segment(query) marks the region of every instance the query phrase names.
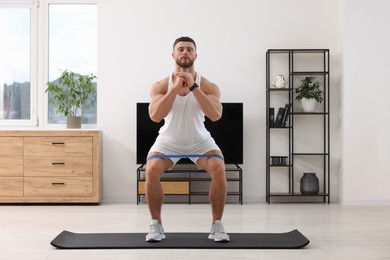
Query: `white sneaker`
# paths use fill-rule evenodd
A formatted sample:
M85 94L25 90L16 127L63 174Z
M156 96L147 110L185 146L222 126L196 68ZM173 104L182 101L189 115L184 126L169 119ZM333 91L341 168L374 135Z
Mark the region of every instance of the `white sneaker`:
M218 220L214 222L216 223L212 225L210 233L208 237L211 240L213 240L217 242L226 242L230 241L229 235L225 233L224 228L222 224L221 220Z
M161 241L166 238L165 237L164 230L162 225L158 223L158 220L154 219L153 219L149 227L150 227L149 233L146 236L146 241L149 242L157 242Z

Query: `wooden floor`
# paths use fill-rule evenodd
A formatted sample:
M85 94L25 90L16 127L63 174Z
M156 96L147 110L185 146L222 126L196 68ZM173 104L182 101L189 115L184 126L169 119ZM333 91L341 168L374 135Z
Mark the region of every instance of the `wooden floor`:
M307 237L311 242L306 248L298 250L173 250L59 250L52 247L49 242L63 230L78 232L147 232L150 220L146 204L137 205L133 203L127 204L104 204L97 206L10 205L0 205L0 259L26 259L30 260L65 259L109 260L113 259L178 259L182 260L199 259L222 259L226 260L251 259L390 259L390 206L343 206L336 204L246 204L242 205L234 204L227 204L223 221L227 232L284 232L297 229ZM165 232L208 232L210 227L210 208L208 204L165 204L163 210Z

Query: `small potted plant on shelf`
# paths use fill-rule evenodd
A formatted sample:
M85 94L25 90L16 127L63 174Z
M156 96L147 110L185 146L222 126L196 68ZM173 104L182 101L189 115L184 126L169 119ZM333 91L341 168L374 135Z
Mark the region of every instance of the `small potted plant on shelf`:
M93 80L97 78L94 74L82 75L65 69L56 80L47 83L47 88L45 92L50 93L49 99L49 103L57 106L56 113L62 114L67 117L67 128L81 128L81 109L88 104L90 98L95 92Z
M297 100L301 101L303 112L313 112L315 111L315 107L317 102L320 103L323 101L323 92L321 89L320 81L319 83L314 76L309 76L305 78L301 81L301 85L295 89L296 97Z

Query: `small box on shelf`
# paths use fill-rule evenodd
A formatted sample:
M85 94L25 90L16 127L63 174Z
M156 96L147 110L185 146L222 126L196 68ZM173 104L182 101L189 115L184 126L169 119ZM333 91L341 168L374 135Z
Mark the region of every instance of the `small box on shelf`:
M291 104L289 103L287 103L283 109L283 107L279 107L278 112L276 118L274 116L274 108L270 107L269 110L269 126L275 128L283 128L288 126L287 124L289 117Z
M273 127L274 125L275 117L274 113L274 109L275 108L271 107L269 109L269 127Z
M275 119L275 122L273 127L279 128L277 127L283 127L283 121L284 109L283 107L279 107L277 115Z
M289 157L285 156L271 156L271 162L270 162L272 166L286 166L287 164L287 158Z

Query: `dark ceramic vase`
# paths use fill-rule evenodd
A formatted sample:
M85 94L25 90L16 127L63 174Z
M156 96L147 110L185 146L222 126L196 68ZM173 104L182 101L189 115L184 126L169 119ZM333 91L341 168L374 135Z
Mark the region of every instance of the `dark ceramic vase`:
M319 192L319 180L315 173L304 173L303 176L300 181L300 190L303 196L304 195L317 195Z

